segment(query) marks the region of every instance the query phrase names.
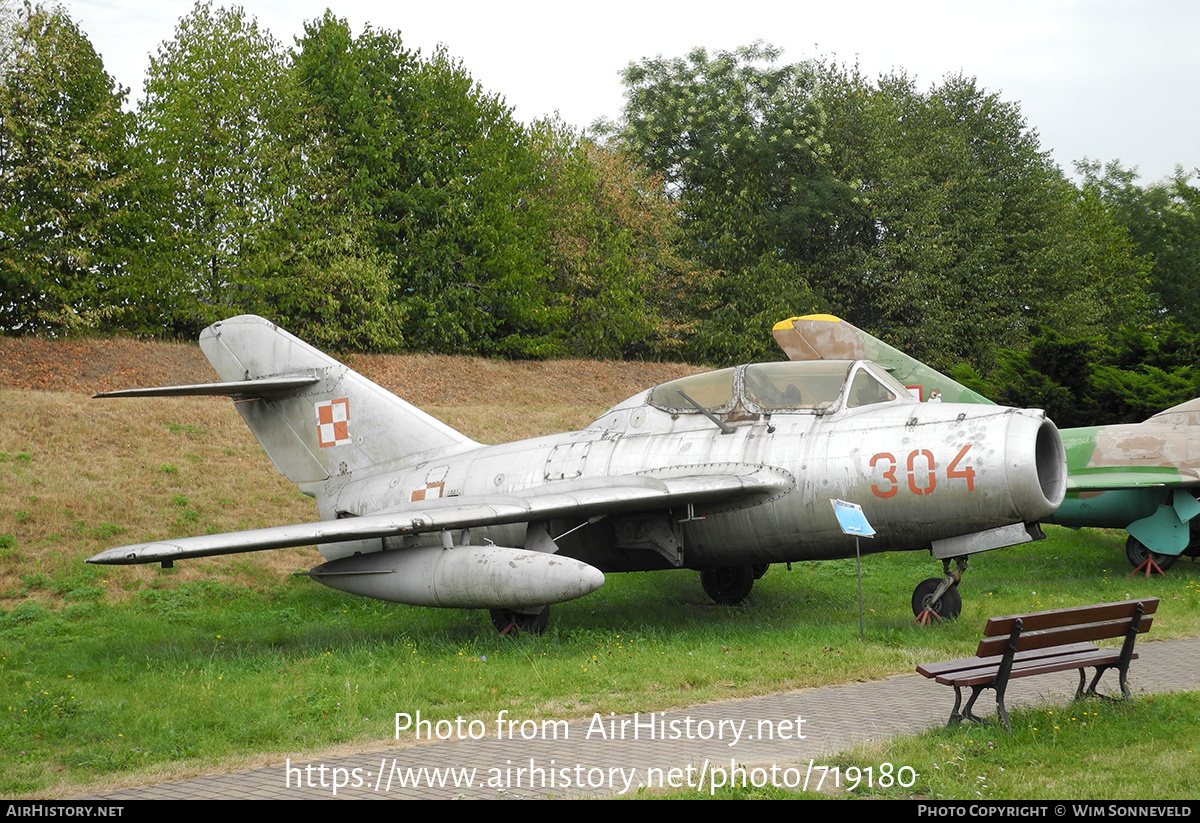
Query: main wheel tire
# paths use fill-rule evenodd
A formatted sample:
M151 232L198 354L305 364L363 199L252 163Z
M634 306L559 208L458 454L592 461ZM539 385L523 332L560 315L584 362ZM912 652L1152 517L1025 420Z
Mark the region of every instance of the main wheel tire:
M961 595L955 586L946 591L939 600L933 602L932 597L942 582L942 578L930 578L921 582L914 591L911 604L914 615L918 617L927 609L932 610L942 619L955 619L961 614L962 602Z
M735 605L744 601L751 591L755 578L754 566L734 566L701 570L700 578L704 590L713 601L725 605Z
M1126 541L1126 554L1129 561L1135 568L1140 567L1148 558L1152 558L1160 570L1165 571L1171 568L1178 559L1178 555L1162 554L1153 552L1131 535Z
M549 611L549 605L542 608L540 612L533 614L506 609L494 609L489 611L491 620L499 633L507 635L513 635L527 633L539 635L543 634L548 625Z

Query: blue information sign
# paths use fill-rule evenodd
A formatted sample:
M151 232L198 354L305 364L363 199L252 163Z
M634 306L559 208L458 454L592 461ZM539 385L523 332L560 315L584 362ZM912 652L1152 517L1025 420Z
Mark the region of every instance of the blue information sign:
M844 534L863 537L873 537L876 533L866 518L860 505L836 499L831 499L840 527Z

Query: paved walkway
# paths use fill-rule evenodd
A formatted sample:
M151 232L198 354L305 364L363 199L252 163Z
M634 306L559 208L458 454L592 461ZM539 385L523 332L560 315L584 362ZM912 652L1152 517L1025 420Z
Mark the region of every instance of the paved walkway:
M495 721L462 730L485 739L438 741L319 761L300 758L247 772L202 777L105 793L92 799L332 799L343 799L560 798L631 793L648 781L696 785L703 775L705 789L737 767L764 769L750 779L776 776L780 782L801 783L807 773L812 789L821 775L822 759L860 744L918 732L945 724L953 701L953 691L913 674L865 683L855 683L705 705L665 713L605 718L575 721L554 731L538 728L534 739L521 740L521 717L513 717L512 735L497 740ZM1200 689L1200 638L1138 643L1139 659L1132 664L1130 681L1134 694ZM1075 672L1015 680L1008 689L1008 707L1067 702L1074 693ZM980 699L979 712L995 708L989 691ZM445 785L428 784L433 769L438 769ZM1116 677L1109 673L1103 684L1114 690Z

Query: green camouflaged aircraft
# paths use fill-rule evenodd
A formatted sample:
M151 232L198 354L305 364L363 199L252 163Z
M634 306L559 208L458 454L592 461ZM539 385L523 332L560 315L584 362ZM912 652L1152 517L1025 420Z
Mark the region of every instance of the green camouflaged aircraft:
M1135 567L1167 569L1182 555L1200 556L1200 504L1196 497L1200 492L1200 397L1158 413L1141 423L1061 429L1069 472L1066 499L1045 522L1074 527L1120 528L1127 531L1126 556ZM775 338L791 360L836 359L868 359L883 366L923 402L992 403L988 399L843 320L831 315L812 315L783 320L772 329Z

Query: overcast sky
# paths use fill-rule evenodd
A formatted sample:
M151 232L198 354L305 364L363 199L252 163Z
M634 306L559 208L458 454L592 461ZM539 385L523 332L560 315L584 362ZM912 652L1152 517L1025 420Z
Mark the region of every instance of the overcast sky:
M1038 131L1043 147L1066 172L1073 173L1073 162L1084 157L1138 167L1143 184L1169 176L1177 163L1189 170L1200 167L1200 3L1195 0L995 0L886 0L691 2L608 0L584 4L527 0L434 2L345 0L335 6L313 0L249 0L242 6L285 45L292 46L306 20L317 18L330 6L358 32L366 25L400 31L406 44L427 53L442 42L487 90L502 94L525 122L557 111L570 124L583 127L601 117L616 118L623 102L619 73L632 61L657 55L678 56L697 46L723 51L761 40L783 48L785 62L819 56L858 64L868 77L901 68L926 88L954 72L972 76L985 88L1019 104L1028 124ZM149 58L194 4L177 0L65 0L65 5L104 58L106 69L139 100Z

